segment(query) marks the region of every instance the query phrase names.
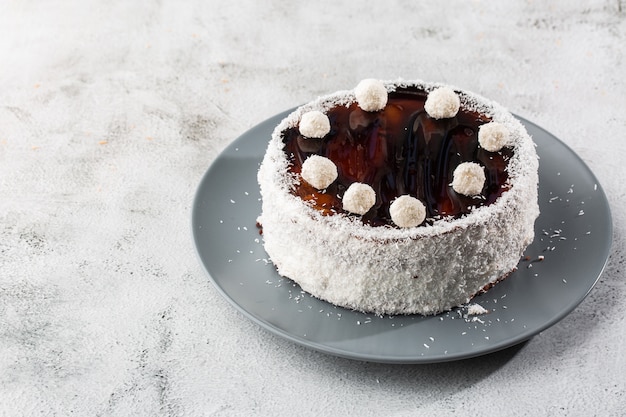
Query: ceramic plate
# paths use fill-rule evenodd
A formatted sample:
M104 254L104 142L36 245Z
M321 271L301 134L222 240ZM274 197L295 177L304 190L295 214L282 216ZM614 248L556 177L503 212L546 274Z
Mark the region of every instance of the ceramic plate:
M526 251L527 259L521 260L517 270L501 283L472 301L489 310L488 314L468 317L464 307L435 316L378 316L348 310L311 297L290 280L279 276L265 253L255 222L262 208L256 174L274 128L292 109L265 121L246 132L223 151L210 167L199 185L193 206L192 223L194 241L201 262L218 290L243 314L267 330L301 345L326 353L358 360L391 363L428 363L456 360L487 354L522 342L554 324L571 312L587 295L596 283L607 261L612 237L612 223L607 199L595 176L575 153L555 137L535 124L520 118L535 141L540 159L539 202L541 213L536 223L536 238Z

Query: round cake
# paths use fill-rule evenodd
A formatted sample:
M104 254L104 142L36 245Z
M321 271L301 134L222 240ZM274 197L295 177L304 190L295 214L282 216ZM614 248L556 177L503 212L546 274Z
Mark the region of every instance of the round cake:
M477 294L503 279L515 269L525 249L534 239L534 224L539 212L537 201L538 160L534 144L520 122L501 106L476 94L440 84L417 81L384 81L368 79L362 81L353 89L327 95L296 109L275 128L258 173L262 202L262 212L259 218L265 249L280 274L296 282L311 295L346 308L379 314L436 314L467 303Z

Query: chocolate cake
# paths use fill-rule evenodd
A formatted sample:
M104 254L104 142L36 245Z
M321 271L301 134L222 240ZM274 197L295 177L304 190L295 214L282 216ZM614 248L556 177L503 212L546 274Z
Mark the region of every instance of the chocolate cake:
M539 212L537 201L538 161L534 144L520 122L501 106L476 94L439 84L420 81L383 81L368 79L358 84L356 88L327 95L300 107L284 119L274 130L258 174L263 203L260 218L265 249L280 274L291 279L312 295L346 308L381 314L436 314L467 303L473 296L504 278L515 269L524 250L534 239L534 224Z

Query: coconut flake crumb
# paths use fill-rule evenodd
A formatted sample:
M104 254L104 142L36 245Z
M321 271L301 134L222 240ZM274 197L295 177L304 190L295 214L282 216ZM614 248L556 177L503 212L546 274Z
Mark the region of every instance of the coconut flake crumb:
M460 164L459 164L453 173L452 187L455 192L468 196L475 196L480 194L483 188L486 179L483 167L477 163L471 162L465 162Z
M362 215L368 212L375 203L376 201L376 194L372 187L366 184L355 182L348 187L343 197L343 208L348 211L353 213Z
M478 140L481 147L490 152L497 152L509 144L509 131L505 126L497 122L490 122L480 126L478 133Z
M407 195L402 195L392 202L389 208L390 215L393 222L400 227L414 227L420 225L425 220L426 214L426 210L424 204L417 198Z
M328 158L318 155L311 155L302 163L301 175L304 180L319 190L322 190L326 188L336 180L338 173L336 165Z
M299 130L302 135L309 138L321 138L330 132L330 122L327 116L320 111L314 110L303 114L300 121Z
M372 112L381 110L386 106L388 99L388 92L385 86L380 80L372 79L364 79L354 88L354 93L358 104L362 110Z
M475 303L470 305L467 308L467 314L470 315L480 315L488 313L488 310L481 306L482 305L476 304Z
M435 119L453 118L458 113L460 106L460 98L450 87L441 87L434 90L429 93L424 107L429 116Z

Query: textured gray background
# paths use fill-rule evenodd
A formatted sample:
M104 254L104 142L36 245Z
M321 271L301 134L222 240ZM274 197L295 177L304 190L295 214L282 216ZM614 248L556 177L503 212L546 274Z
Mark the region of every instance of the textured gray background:
M626 313L626 286L623 278L625 217L626 95L626 1L476 1L368 2L202 1L31 1L1 0L0 5L0 415L88 416L403 415L622 415L626 401ZM190 234L190 207L199 180L220 151L240 134L270 116L322 94L351 87L363 78L414 78L446 82L488 96L548 130L572 147L597 175L611 202L615 229L613 251L607 269L590 296L567 318L523 345L485 357L447 364L402 366L361 363L312 352L263 331L232 308L210 284L197 259Z

